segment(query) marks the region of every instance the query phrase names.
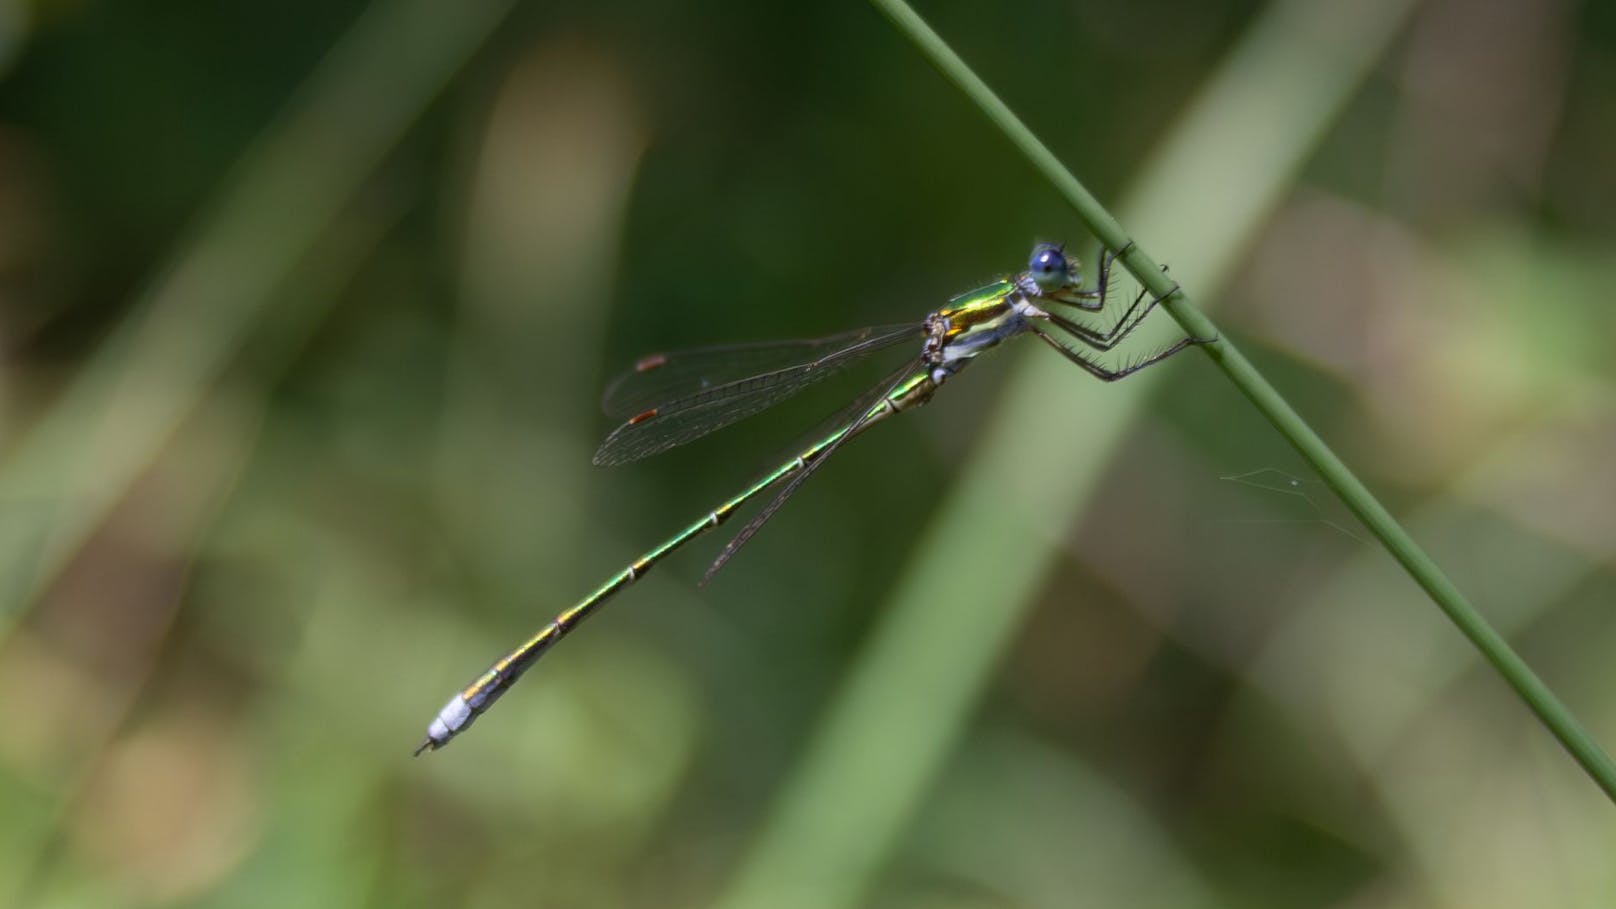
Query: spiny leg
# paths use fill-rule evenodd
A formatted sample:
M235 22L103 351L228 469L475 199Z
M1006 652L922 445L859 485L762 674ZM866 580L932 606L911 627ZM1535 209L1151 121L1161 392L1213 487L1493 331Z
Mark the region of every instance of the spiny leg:
M1135 330L1146 319L1156 306L1179 291L1177 283L1166 295L1152 297L1145 303L1148 290L1142 289L1128 308L1112 327L1103 331L1068 318L1049 310L1044 311L1049 321L1075 337L1091 348L1102 351L1109 351Z
M1054 312L1048 312L1050 321L1076 337L1088 346L1101 351L1109 351L1143 322L1157 305L1178 292L1179 287L1176 283L1166 294L1153 297L1146 303L1148 289L1141 289L1127 309L1109 329L1103 330L1069 319ZM1100 308L1105 304L1104 295L1108 292L1110 262L1119 256L1120 252L1111 255L1102 265L1102 270L1096 292L1101 295ZM1055 297L1049 297L1049 301L1077 306L1088 311L1088 307ZM1162 271L1166 272L1168 266L1162 265ZM1132 246L1131 240L1124 250Z
M1032 332L1069 360L1103 381L1112 382L1154 365L1191 346L1209 343L1216 338L1185 338L1144 358L1117 369L1112 369L1080 350L1069 347L1042 329L1034 327Z
M1142 290L1122 316L1110 329L1102 331L1064 317L1056 313L1045 310L1049 321L1075 337L1091 348L1101 351L1109 351L1135 330L1165 297L1153 297L1143 310L1135 313L1146 298L1147 291Z

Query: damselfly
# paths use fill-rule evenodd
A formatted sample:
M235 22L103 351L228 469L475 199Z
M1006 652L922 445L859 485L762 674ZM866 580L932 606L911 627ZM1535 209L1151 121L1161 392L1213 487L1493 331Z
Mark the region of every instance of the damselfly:
M1077 262L1056 245L1040 244L1034 248L1027 270L966 292L920 322L867 328L819 339L712 347L645 357L606 390L602 403L607 412L625 421L607 437L593 458L597 465L623 464L684 444L769 407L869 355L905 343L917 344L916 355L868 390L832 421L826 434L623 569L493 665L448 702L432 722L416 754L444 746L488 709L539 657L609 599L676 550L724 522L745 503L778 486L773 498L720 552L705 575L710 579L842 444L885 419L928 402L939 388L984 352L1017 335L1032 334L1096 378L1113 382L1206 339L1186 338L1119 369L1106 366L1088 351L1109 351L1140 324L1161 299L1141 291L1108 329L1085 323L1083 313L1100 313L1106 306L1116 252L1103 253L1094 285L1084 289Z

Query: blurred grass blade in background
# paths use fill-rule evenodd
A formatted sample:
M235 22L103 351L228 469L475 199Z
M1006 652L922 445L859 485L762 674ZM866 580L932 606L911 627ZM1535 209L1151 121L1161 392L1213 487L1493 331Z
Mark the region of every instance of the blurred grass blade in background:
M396 211L337 232L335 228L385 156L510 9L508 0L477 0L450 10L430 0L400 0L368 8L324 60L283 115L237 163L229 181L183 245L161 266L129 312L48 409L27 425L0 463L0 500L33 502L35 507L8 515L12 525L0 542L0 562L7 578L0 603L0 642L9 639L12 631L137 485L184 492L158 497L150 512L162 516L135 533L153 561L171 557L182 565L252 451L267 387L240 390L211 402L209 395L242 347L253 341L258 364L271 370L289 364L384 229L396 220ZM136 601L107 601L103 592L94 601L144 614L155 635L145 660L109 683L123 690L116 707L81 720L77 736L83 749L58 769L63 776L22 848L12 849L3 878L20 892L41 884L68 812L73 809L156 665L170 621L145 614L158 607L171 617L179 595L141 609ZM138 649L128 640L124 656L133 658Z
M978 448L927 530L815 738L719 903L728 909L758 905L832 907L857 905L920 804L1054 560L1065 526L1081 509L1159 374L1099 396L1060 377L1060 367L1037 358L1025 361L978 439ZM1414 0L1386 0L1360 6L1358 15L1341 22L1335 3L1283 0L1268 7L1187 110L1126 198L1122 211L1143 237L1181 237L1170 249L1175 277L1214 295L1236 259L1312 148L1413 11ZM1172 205L1154 188L1218 185L1227 175L1208 166L1232 168L1239 191ZM1059 466L1032 483L1005 482L1030 460ZM964 550L996 571L964 575L950 570ZM1264 147L1265 167L1248 169L1250 143ZM1050 414L1083 414L1083 421L1050 419ZM876 3L891 16L893 5Z
M106 640L80 645L117 652L117 659L101 659L94 679L105 696L93 711L78 698L65 697L72 728L49 738L34 761L52 764L53 783L48 806L13 824L31 827L26 845L15 843L0 856L0 905L31 904L52 871L64 835L97 846L114 837L89 819L104 801L121 795L140 802L152 784L137 773L119 773L145 748L173 747L173 742L130 728L132 718L150 695L151 680L163 677L173 628L180 623L186 574L171 567L190 565L252 459L268 412L270 385L239 382L204 391L155 454L155 464L140 472L126 500L111 506L107 521L116 536L140 540L140 557L124 553L102 554L96 570L67 574L61 595L100 620ZM322 234L322 246L270 291L268 300L276 304L275 320L257 333L254 353L260 379L272 378L292 363L387 231L396 226L398 210L348 212ZM206 742L222 761L248 762L243 742L215 736ZM159 861L143 871L152 880L174 871ZM16 638L24 647L48 649L49 644L25 634ZM139 615L138 631L122 614Z
M599 416L591 398L557 377L595 375L611 311L626 213L651 132L643 102L631 75L610 48L574 37L548 39L525 52L505 79L492 104L463 195L465 225L455 272L459 291L440 422L435 504L451 538L465 538L459 554L505 610L531 611L533 578L552 576L579 558L579 529L593 513L588 490L599 474L587 463Z
M1616 509L1616 308L1616 128L1616 29L1575 0L1280 0L1128 4L911 0L1050 145L1018 156L869 5L315 0L254 4L177 3L30 3L0 17L0 873L0 907L565 906L897 906L1586 907L1615 906L1616 812L1489 666L1236 388L1193 356L1104 389L1037 344L1011 345L939 403L846 446L708 588L697 585L723 531L666 560L446 756L409 760L427 710L535 625L727 496L888 370L868 361L712 438L609 472L589 460L613 424L664 402L625 385L603 419L597 393L641 353L909 320L1023 260L1031 240L1067 241L1092 272L1094 241L1047 178L1070 190L1057 153L1162 262L1354 468L1601 740L1616 741ZM1108 363L1183 335L1158 313ZM1277 492L1225 481L1278 477Z
M0 566L8 578L0 605L0 639L81 547L265 317L273 286L295 267L417 118L502 21L514 0L476 0L448 5L432 0L392 0L370 6L309 78L284 114L238 162L229 181L184 245L162 266L116 330L49 409L32 423L0 463L0 499L43 501L31 533L15 532L0 540Z

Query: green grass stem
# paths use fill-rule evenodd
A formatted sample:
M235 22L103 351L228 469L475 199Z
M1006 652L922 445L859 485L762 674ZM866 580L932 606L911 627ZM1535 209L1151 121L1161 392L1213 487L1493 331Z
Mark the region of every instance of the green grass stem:
M1317 472L1509 684L1608 797L1616 802L1616 765L1575 717L1346 465L1203 312L1194 306L1188 294L1135 242L1112 215L911 7L901 0L872 0L939 70L965 94L1057 190L1101 243L1112 249L1125 249L1119 261L1151 292L1165 297L1164 306L1189 335L1220 339L1202 348L1225 374Z
M977 448L914 547L868 641L827 709L824 721L717 904L833 907L858 904L928 793L1055 560L1073 516L1080 513L1156 381L1177 370L1152 371L1097 392L1087 384L1071 382L1068 365L1034 351L1016 363L1010 386L978 436ZM1280 0L1268 8L1200 92L1140 173L1123 210L1149 236L1175 239L1174 274L1216 292L1303 162L1412 14L1416 0L1373 0L1343 20L1328 4ZM1100 240L1122 246L1128 237L1051 153L906 5L876 2L974 100L1083 213ZM1226 341L1207 350L1240 381L1262 380ZM1148 284L1160 277L1154 263L1136 248L1126 264ZM1036 483L1019 481L1029 460L1063 465ZM1189 209L1174 200L1205 184L1210 168L1223 191L1198 193ZM967 550L996 571L960 573L958 554ZM1050 414L1080 409L1084 421L1050 421ZM1257 397L1287 413L1290 408L1271 390ZM1173 305L1175 315L1191 309L1181 293ZM1187 330L1211 328L1197 312ZM1328 450L1303 426L1313 451Z

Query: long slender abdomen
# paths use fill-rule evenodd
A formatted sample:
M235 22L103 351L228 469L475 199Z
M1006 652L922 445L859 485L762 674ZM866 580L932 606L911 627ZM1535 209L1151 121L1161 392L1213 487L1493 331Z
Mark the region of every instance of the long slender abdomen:
M927 366L895 385L859 419L833 431L653 549L643 555L569 609L559 615L519 647L503 657L449 701L430 724L426 737L414 753L439 749L466 729L520 678L539 657L618 592L633 584L660 561L692 540L722 525L734 512L751 499L806 468L850 432L857 435L890 416L928 401L946 375L937 378Z

